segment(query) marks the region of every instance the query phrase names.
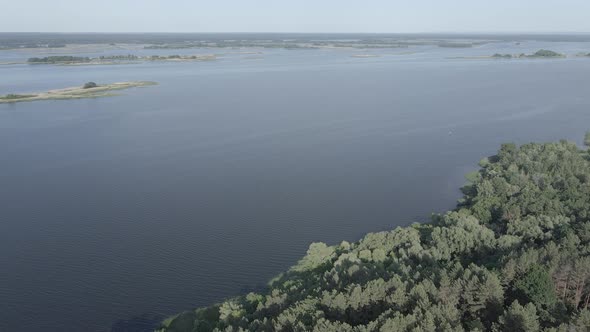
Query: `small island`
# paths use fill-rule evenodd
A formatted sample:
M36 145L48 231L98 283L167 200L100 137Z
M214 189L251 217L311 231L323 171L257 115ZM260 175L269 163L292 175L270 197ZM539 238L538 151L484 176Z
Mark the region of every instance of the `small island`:
M519 54L505 54L497 53L490 56L477 56L455 57L450 58L452 59L468 59L472 60L491 59L553 59L564 58L568 57L564 54L558 53L554 51L542 49L532 54L527 54L523 53Z
M564 58L565 56L564 54L558 53L554 51L541 49L541 50L529 55L523 53L514 55L512 54L501 54L497 53L491 56L492 58L501 59L510 59L517 58L515 59L528 58Z
M42 64L61 65L101 65L124 64L130 64L149 61L209 61L216 60L217 56L213 54L187 55L163 55L141 56L130 54L126 55L118 55L94 57L66 56L49 56L40 58L38 57L29 58L26 63L34 65Z
M122 90L137 87L144 87L158 84L156 82L146 81L132 81L130 82L122 82L100 85L93 82L88 82L81 86L47 91L48 92L19 94L8 94L4 96L0 96L0 104L6 103L27 102L31 101L52 100L80 99L87 98L95 98L111 96L117 96L112 91Z

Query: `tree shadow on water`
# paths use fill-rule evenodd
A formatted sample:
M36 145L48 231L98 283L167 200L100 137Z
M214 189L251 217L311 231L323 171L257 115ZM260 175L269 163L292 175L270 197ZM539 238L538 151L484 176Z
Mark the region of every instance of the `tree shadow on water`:
M159 325L166 317L164 315L156 314L144 314L139 316L133 317L129 319L122 319L115 322L112 326L110 332L139 332L154 331Z
M163 320L171 316L172 314L167 315L148 313L144 314L127 319L120 319L113 323L110 330L112 332L152 332L159 327ZM243 285L240 289L240 294L244 295L253 292L261 293L268 287L264 284L257 284L255 285ZM206 307L204 304L202 307Z

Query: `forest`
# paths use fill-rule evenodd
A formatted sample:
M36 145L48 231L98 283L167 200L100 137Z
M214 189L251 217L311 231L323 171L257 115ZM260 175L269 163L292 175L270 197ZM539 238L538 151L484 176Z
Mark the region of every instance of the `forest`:
M482 159L478 172L467 175L468 182L461 190L463 194L455 209L446 213L433 215L430 221L379 233L370 233L356 243L343 242L332 247L320 242L311 244L305 257L289 270L270 281L266 290L233 298L209 307L188 311L165 320L159 328L161 332L186 331L359 331L590 331L590 159L590 153L571 142L561 141L555 143L504 144L495 155ZM590 133L584 142L590 145Z

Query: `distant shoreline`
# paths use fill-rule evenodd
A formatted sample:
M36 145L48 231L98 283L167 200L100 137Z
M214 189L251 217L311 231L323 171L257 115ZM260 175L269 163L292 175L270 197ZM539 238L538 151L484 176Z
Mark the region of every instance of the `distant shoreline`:
M214 54L180 55L170 55L162 56L158 55L146 56L139 56L130 54L128 55L102 56L98 57L87 57L67 55L53 56L49 56L41 58L37 57L30 58L26 61L15 61L0 63L0 65L46 65L69 66L115 65L136 64L146 62L190 62L213 61L218 59L218 55Z
M540 50L535 53L531 54L523 54L525 53L517 54L503 54L497 53L493 55L481 56L466 56L450 57L450 59L464 59L471 60L486 59L509 60L535 59L561 59L568 58L568 54L563 54L552 51L546 50ZM574 57L586 57L590 56L590 54L578 54Z

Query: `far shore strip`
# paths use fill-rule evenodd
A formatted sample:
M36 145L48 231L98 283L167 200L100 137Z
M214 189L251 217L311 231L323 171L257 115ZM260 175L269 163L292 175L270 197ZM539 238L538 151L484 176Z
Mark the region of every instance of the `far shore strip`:
M98 86L90 88L84 88L83 86L60 89L52 90L46 92L17 94L9 94L4 96L0 96L0 104L7 103L23 102L47 100L63 100L72 99L95 98L118 95L110 92L113 91L122 90L137 87L143 87L157 85L157 82L145 81L132 81L130 82L122 82L98 85Z

